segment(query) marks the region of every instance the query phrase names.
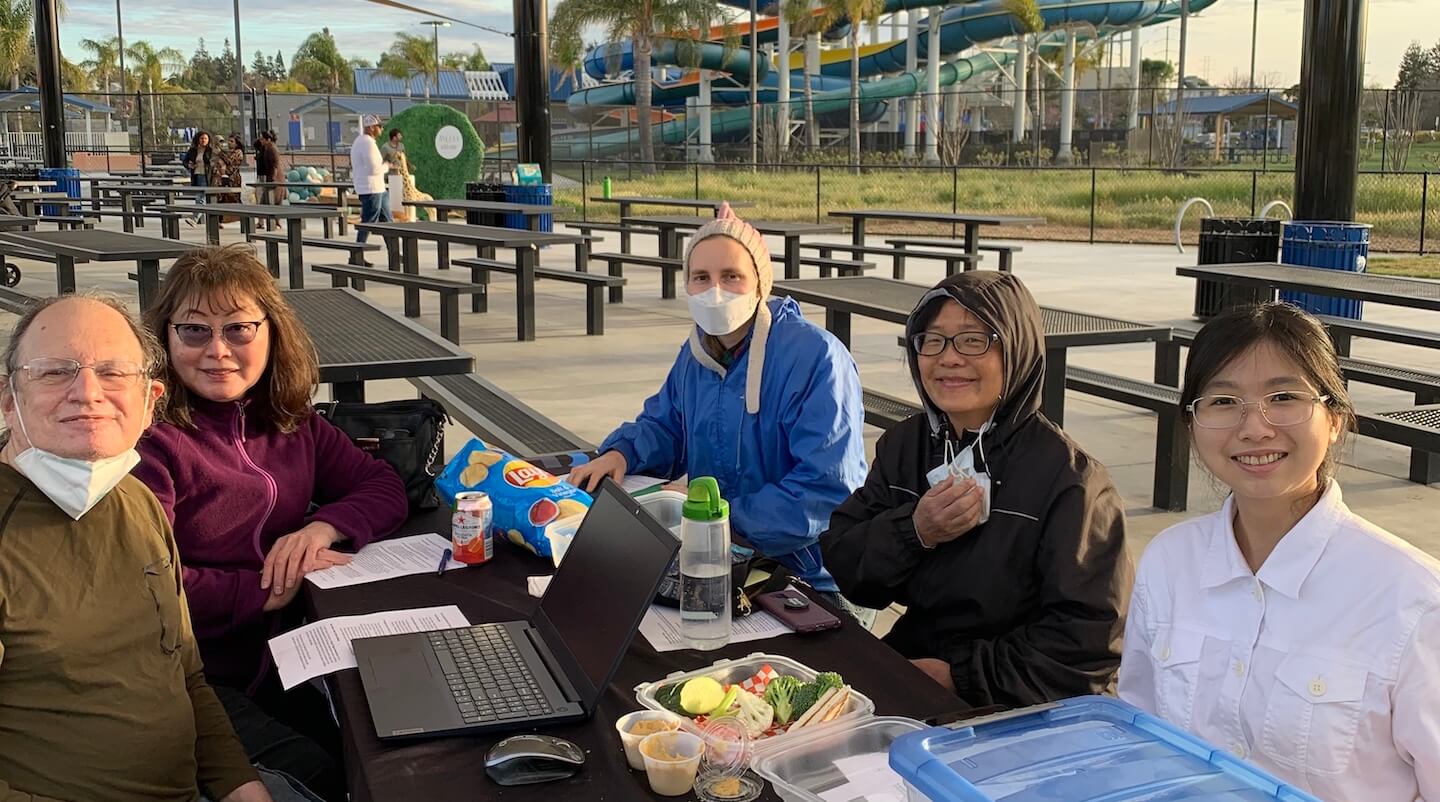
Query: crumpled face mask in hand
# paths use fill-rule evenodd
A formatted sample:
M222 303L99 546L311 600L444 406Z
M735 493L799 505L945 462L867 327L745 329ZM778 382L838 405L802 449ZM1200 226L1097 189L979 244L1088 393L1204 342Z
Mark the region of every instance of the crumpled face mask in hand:
M973 478L982 496L982 509L978 523L986 523L990 516L990 503L991 479L987 472L976 472L975 467L974 451L989 424L987 423L980 431L980 436L969 446L952 455L951 442L947 436L945 444L945 461L925 475L932 488L948 477L954 477L958 483Z
M736 331L753 316L759 301L758 295L754 293L741 294L725 291L717 286L706 291L688 296L688 305L692 318L701 329L712 336L722 336Z

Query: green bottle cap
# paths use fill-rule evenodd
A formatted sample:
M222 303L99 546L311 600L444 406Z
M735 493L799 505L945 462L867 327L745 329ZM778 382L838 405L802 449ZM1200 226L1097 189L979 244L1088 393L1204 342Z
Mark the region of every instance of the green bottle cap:
M682 515L687 520L707 522L727 519L729 515L729 504L721 497L716 478L706 476L694 479L689 483L687 499L682 508Z

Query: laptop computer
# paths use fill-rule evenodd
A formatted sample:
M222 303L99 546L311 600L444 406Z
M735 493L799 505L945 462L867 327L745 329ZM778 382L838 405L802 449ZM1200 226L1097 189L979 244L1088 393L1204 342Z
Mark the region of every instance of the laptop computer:
M529 619L445 630L354 640L353 645L377 736L382 739L507 731L588 719L625 654L679 545L678 539L608 478L599 488L592 505L540 603Z

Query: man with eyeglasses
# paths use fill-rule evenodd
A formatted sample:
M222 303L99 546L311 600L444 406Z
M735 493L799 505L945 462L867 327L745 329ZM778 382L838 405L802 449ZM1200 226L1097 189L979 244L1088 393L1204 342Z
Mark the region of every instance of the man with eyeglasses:
M134 447L165 391L152 377L161 355L158 344L113 299L68 296L40 302L19 319L5 350L0 406L6 424L0 456L0 704L0 800L167 800L193 802L199 792L224 802L269 802L272 798L243 752L223 708L205 681L180 584L181 572L174 536L153 494L128 473L138 460Z

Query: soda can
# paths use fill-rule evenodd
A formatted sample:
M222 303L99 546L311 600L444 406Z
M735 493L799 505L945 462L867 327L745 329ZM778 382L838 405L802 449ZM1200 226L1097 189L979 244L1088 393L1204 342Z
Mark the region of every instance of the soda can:
M452 550L454 559L465 564L484 564L493 557L494 542L491 527L494 507L487 493L478 491L456 493L454 510L452 516Z

